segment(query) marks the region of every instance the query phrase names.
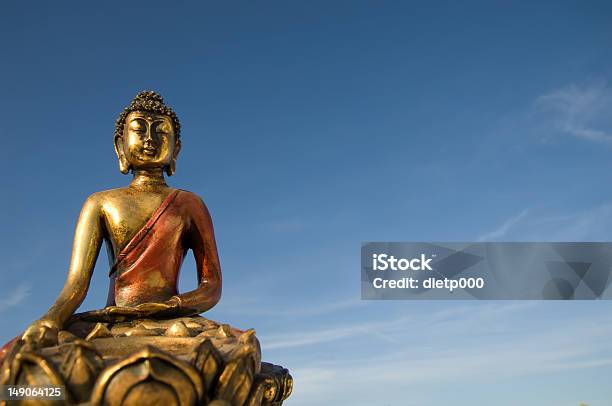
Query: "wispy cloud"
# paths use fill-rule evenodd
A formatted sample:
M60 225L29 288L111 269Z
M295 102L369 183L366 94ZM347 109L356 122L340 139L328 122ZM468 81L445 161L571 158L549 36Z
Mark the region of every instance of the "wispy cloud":
M378 332L384 329L387 331L395 326L399 325L403 326L410 323L413 317L403 317L392 321L378 322L366 322L346 324L339 325L335 327L320 329L306 332L302 331L288 334L274 335L264 337L263 340L266 349L275 349L308 346L355 336L360 335L373 335L378 336Z
M486 233L480 236L476 241L487 241L499 239L505 237L511 229L517 225L520 221L527 217L530 209L526 209L521 212L515 216L511 217L504 222L496 229L492 231Z
M289 318L329 315L335 313L360 307L365 306L365 303L358 298L354 298L306 306L278 308L280 306L266 307L260 301L254 298L250 300L248 299L229 301L223 304L223 312L229 314L237 314L257 316L284 317L291 317Z
M580 85L573 84L541 96L536 99L535 105L537 110L543 113L549 114L553 124L558 130L576 137L597 142L612 142L612 124L608 121L612 107L612 88L603 80Z
M526 209L506 220L493 231L487 232L478 237L478 241L505 240L511 239L515 241L605 241L612 240L612 203L607 203L571 213L556 215L548 213L543 209Z
M413 331L419 328L425 328L430 331L436 329L442 331L457 320L461 320L461 326L473 332L480 323L492 321L509 313L519 312L536 306L538 302L518 302L518 303L472 306L457 306L428 314L424 317L418 314L398 317L391 319L387 318L380 320L366 322L336 323L332 326L306 331L300 331L264 336L262 338L262 342L266 349L273 350L273 349L302 347L354 337L376 337L387 342L398 342L403 334Z
M22 283L13 290L7 294L4 298L0 299L0 312L5 311L20 304L30 295L31 291L31 286L28 284Z
M452 385L457 383L472 384L476 381L483 383L520 376L531 376L539 378L548 373L578 369L605 367L612 365L612 357L602 357L588 348L581 348L576 344L568 347L560 346L553 342L548 344L540 341L529 347L522 343L504 348L482 347L478 349L469 349L458 352L447 351L425 358L416 356L414 352L395 353L392 360L387 357L379 359L359 359L309 366L293 368L292 372L296 380L296 394L303 404L323 404L330 394L344 393L344 404L362 404L358 400L369 394L360 388L386 388L379 395L379 400L392 401L401 401L404 394L411 388L419 388L421 393L425 392L422 386L433 383ZM433 398L418 404L440 404ZM458 386L446 386L451 391Z
M533 226L544 230L548 230L549 234L553 240L576 241L605 241L612 240L612 203L607 203L566 215L556 216L544 216L538 219L534 219Z
M348 358L335 356L323 357L312 356L290 366L297 383L295 387L296 404L323 404L336 396L345 404L368 404L367 397L392 404L403 404L405 394L412 388L419 389L414 393L425 398L413 400L417 404L442 404L435 391L427 391L422 385L438 386L444 383L449 391L467 384L501 381L527 376L541 378L560 371L573 371L594 368L609 368L612 364L612 319L600 312L589 316L582 315L566 319L564 323L553 322L534 325L520 321L538 309L539 302L479 304L458 307L456 312L449 309L436 313L424 313L406 320L400 318L382 323L387 327L383 331L400 340L396 345L380 345L367 339L368 350ZM496 326L508 322L508 330L501 333L505 340L487 339ZM365 324L355 324L353 328L345 326L347 330L359 335ZM350 344L355 338L348 334L341 342ZM432 337L440 337L440 343L432 343Z

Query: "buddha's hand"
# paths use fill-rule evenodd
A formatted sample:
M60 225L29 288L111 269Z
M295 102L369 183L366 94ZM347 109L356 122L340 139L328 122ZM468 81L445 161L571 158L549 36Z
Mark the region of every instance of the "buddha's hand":
M102 311L103 314L111 319L118 321L121 321L125 319L132 319L145 317L143 313L135 308L130 307L112 306L106 306Z
M32 323L26 330L22 336L22 339L26 345L34 349L50 346L57 345L58 335L60 328L59 323L53 320L47 319L41 319Z
M176 295L169 300L164 302L150 302L137 305L134 309L142 313L144 317L165 317L172 316L178 313L180 306L180 300Z

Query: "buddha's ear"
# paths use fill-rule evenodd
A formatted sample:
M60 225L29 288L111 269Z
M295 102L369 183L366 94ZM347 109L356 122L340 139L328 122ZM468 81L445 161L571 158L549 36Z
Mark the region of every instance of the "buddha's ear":
M176 169L176 164L177 158L181 148L181 143L180 139L177 139L176 141L174 150L172 158L170 163L166 168L166 173L169 175L167 176L171 176L175 173Z
M125 155L123 147L123 139L119 136L115 136L114 141L114 145L115 151L119 161L119 168L122 174L126 174L129 172L130 166L128 161Z

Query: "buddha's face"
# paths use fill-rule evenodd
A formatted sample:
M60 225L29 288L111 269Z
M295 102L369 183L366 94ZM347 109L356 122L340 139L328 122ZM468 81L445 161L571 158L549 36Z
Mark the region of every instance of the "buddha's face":
M122 139L116 140L116 145L117 149L122 149L122 153L132 169L151 169L159 167L164 168L168 167L176 157L180 145L177 141L174 130L171 118L165 115L147 112L134 111L130 113L126 118Z

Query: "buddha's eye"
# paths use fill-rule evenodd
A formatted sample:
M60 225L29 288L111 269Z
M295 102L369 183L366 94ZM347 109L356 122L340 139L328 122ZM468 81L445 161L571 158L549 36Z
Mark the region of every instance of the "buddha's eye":
M145 128L139 121L135 120L131 122L130 123L130 129L136 132L142 132L146 129Z
M162 122L164 123L161 123L157 126L156 131L157 132L161 134L169 134L171 131L171 129L168 123Z

